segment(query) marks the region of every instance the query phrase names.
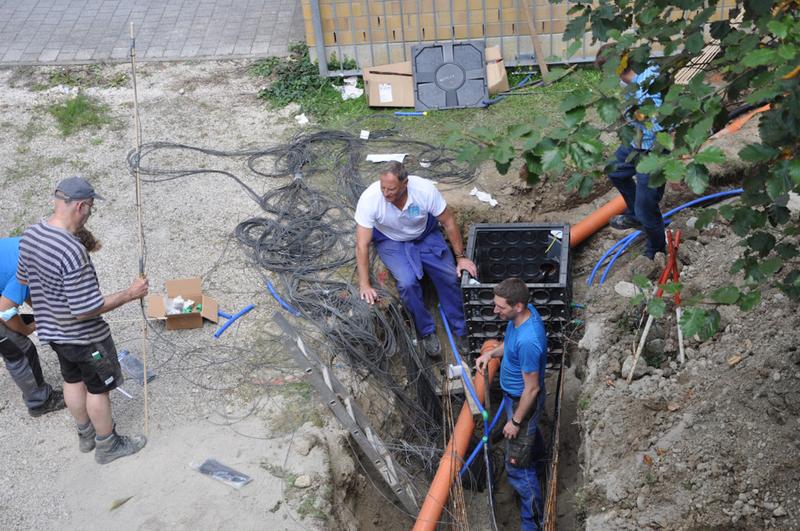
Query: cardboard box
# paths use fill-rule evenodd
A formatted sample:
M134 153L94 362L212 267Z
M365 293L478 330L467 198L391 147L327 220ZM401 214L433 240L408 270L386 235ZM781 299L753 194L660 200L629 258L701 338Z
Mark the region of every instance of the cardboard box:
M487 79L488 91L490 95L509 90L509 84L507 74L499 46L493 46L485 48L485 57L487 73Z
M372 107L414 107L414 89L412 77L412 68L411 61L364 68L363 75L368 105Z
M218 302L202 293L202 280L198 278L167 280L165 286L167 291L166 296L159 294L148 295L146 299L147 305L147 315L153 318L166 320L166 330L192 329L203 327L203 319L218 323ZM178 296L192 300L202 305L200 312L185 313L168 315L166 310L165 299L172 299Z

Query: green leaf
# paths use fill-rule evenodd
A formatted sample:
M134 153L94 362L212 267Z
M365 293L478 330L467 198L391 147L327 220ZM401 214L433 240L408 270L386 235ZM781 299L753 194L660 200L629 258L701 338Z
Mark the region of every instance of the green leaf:
M658 132L656 135L656 139L658 143L666 149L670 151L674 150L674 140L672 136L668 133L664 132Z
M633 284L641 289L646 291L650 290L651 286L651 282L646 276L639 274L635 274L632 279Z
M727 204L721 206L718 211L722 218L731 223L735 215L735 210L733 205Z
M603 143L599 140L579 138L575 138L575 143L581 147L585 152L595 155L602 155L604 147Z
M700 152L694 157L695 162L702 164L717 164L721 163L725 161L725 155L720 148L716 147L711 147Z
M784 21L778 20L770 20L767 24L767 29L780 39L785 39L787 35L788 30L787 25Z
M779 256L785 260L789 260L796 257L800 254L796 245L786 243L782 243L775 246L775 251Z
M761 144L750 144L739 152L739 156L743 161L752 162L761 162L769 160L777 156L778 155L778 151L768 146Z
M663 168L663 170L666 180L673 182L681 182L686 172L686 166L680 160L672 159L672 158L667 160Z
M783 259L779 257L774 257L761 261L759 264L759 269L764 276L767 277L771 276L778 272L781 268L783 264Z
M578 50L582 48L584 43L580 40L575 40L567 49L565 55L567 59L572 57Z
M481 149L477 144L471 143L467 143L461 147L457 155L456 159L461 162L470 162L474 161L477 157Z
M493 159L500 164L507 164L515 157L515 151L510 141L505 139L498 142L493 148Z
M545 150L542 154L541 158L543 171L557 173L563 171L564 167L561 152L557 147L553 147Z
M565 123L566 127L574 127L584 119L586 112L586 108L583 106L579 106L572 109L565 113Z
M596 107L598 113L603 122L610 124L616 121L620 116L619 106L617 100L610 98L603 98L597 102Z
M697 164L691 163L686 167L686 177L685 179L686 183L693 192L698 195L702 194L708 186L709 178L707 171L704 167Z
M770 173L765 180L766 190L768 195L773 201L782 196L788 191L787 188L788 183L782 174L775 173Z
M511 163L510 161L505 163L502 163L495 161L495 165L497 170L500 175L506 175L510 167Z
M576 107L584 105L592 98L592 92L588 89L583 88L575 91L565 98L560 107L564 112L574 109Z
M717 210L713 208L705 208L699 212L695 226L696 230L701 230L708 226L712 221L716 218Z
M588 170L593 166L595 157L587 153L576 143L571 143L567 145L567 150L573 162L579 169Z
M702 31L697 31L688 36L685 41L685 49L691 54L695 54L701 51L705 44L705 43Z
M593 185L593 179L590 175L579 173L573 173L566 182L568 190L577 191L581 197L587 197L591 192Z
M796 45L791 44L782 44L778 47L777 52L778 56L787 61L790 61L794 59L797 53Z
M517 139L531 134L534 130L533 125L528 123L524 123L520 124L514 125L508 127L508 136L512 139Z
M759 304L761 299L761 295L760 291L754 290L749 292L742 295L737 304L742 311L749 311Z
M773 62L776 56L776 50L769 48L760 48L748 52L744 57L741 62L743 66L751 68L757 66L766 65Z
M636 171L640 173L644 173L648 174L657 172L662 168L666 161L666 158L662 157L652 153L650 153L639 160L636 166Z
M800 185L800 158L796 158L788 162L788 166L787 168L788 174L795 186Z
M728 305L736 303L739 299L741 294L739 289L734 286L727 286L716 289L711 294L711 299L718 303Z
M741 207L734 210L734 214L731 221L733 230L738 236L743 237L747 235L758 223L758 220L755 211L748 207ZM722 207L719 211L722 212Z
M763 257L769 254L774 247L776 242L776 238L772 235L763 231L756 231L748 237L746 241L749 247Z
M481 126L471 129L471 134L481 140L485 142L490 142L494 141L496 135L494 131L486 127Z
M661 298L657 297L653 297L648 303L647 308L649 314L655 318L659 318L662 317L665 311L666 305L665 301Z
M661 286L663 289L665 294L670 295L674 295L681 292L682 288L682 283L676 283L672 281L669 281Z
M720 314L715 310L707 311L703 309L694 307L686 307L679 322L685 336L690 337L699 336L700 339L704 341L711 338L715 334L718 329L720 321Z
M713 122L713 116L710 116L701 120L691 127L684 136L684 140L690 149L694 150L701 146L704 141L708 138Z

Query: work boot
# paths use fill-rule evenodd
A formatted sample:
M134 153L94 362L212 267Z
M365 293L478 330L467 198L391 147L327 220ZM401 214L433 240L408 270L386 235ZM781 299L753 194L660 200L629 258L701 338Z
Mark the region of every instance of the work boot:
M642 225L640 221L633 216L624 214L612 217L609 224L612 228L620 230L637 229L641 229Z
M60 410L66 407L62 391L54 389L44 403L40 406L33 408L29 408L28 410L31 417L38 417L48 413Z
M439 356L441 350L441 346L438 338L435 333L431 333L422 339L423 347L428 356L433 357Z
M95 460L98 464L107 464L119 458L134 454L141 450L146 444L146 436L140 435L131 437L118 435L114 429L111 435L105 439L101 440L96 439Z
M78 427L79 449L81 453L88 453L95 449L96 444L95 441L96 433L93 426L90 422L87 427L83 428Z

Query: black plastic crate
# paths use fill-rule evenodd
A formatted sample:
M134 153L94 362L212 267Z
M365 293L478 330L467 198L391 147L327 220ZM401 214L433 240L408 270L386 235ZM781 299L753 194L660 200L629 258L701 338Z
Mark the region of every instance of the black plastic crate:
M548 336L548 358L559 358L564 347L563 333L570 319L571 290L569 224L545 224L517 223L513 224L475 224L470 227L466 253L475 263L478 270L478 279L471 279L465 274L461 284L470 341L470 355L477 356L483 343L487 339L503 340L506 323L494 315L493 290L498 283L507 278L516 276L525 282L531 295L530 301L542 317Z

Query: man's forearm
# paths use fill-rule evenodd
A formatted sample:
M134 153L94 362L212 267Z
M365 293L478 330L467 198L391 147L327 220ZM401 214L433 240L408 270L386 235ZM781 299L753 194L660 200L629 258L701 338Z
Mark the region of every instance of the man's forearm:
M521 397L517 408L513 413L512 417L516 422L521 423L526 419L531 408L536 402L539 392L539 388L531 389L530 390L526 388Z
M77 316L77 320L83 320L95 317L113 310L133 300L129 293L129 289L126 289L104 297L104 304L96 310L87 314Z
M366 246L356 244L356 256L359 285L362 286L370 284L369 275L369 250L368 245Z
M7 321L0 321L9 329L17 333L25 336L29 335L33 330L23 321L19 315L14 315Z
M454 219L451 219L445 226L445 231L456 255L461 256L465 256L465 250L460 230Z

